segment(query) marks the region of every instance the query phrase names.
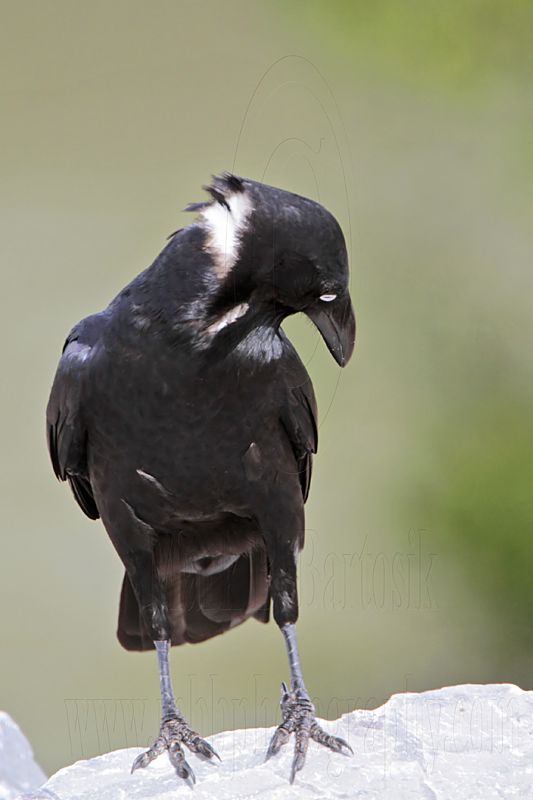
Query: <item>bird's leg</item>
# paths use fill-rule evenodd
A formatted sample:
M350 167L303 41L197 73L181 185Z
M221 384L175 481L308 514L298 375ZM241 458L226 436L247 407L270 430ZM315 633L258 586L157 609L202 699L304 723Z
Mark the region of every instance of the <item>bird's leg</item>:
M348 744L344 739L327 734L318 724L315 717L315 709L305 686L299 657L295 625L298 614L296 579L296 566L286 562L276 575L276 564L273 565L272 588L274 603L274 616L284 637L289 662L291 683L290 688L282 682L282 695L280 704L283 720L274 733L267 752L267 759L276 754L289 739L291 734L295 734L295 746L290 779L292 784L296 774L304 765L309 742L312 739L336 752L353 752Z
M145 626L154 643L158 658L162 707L162 718L158 737L149 749L136 758L132 766L132 772L141 767L145 767L166 750L171 763L180 777L192 783L196 782L194 772L185 758L182 744L200 757L206 759L218 756L209 743L202 739L188 724L177 708L170 677L169 658L171 631L164 588L155 563L153 549L146 546L146 538L137 549L124 555L123 559L142 614Z
M158 756L166 750L171 763L175 768L179 776L193 784L195 780L194 772L186 760L182 746L183 745L200 757L206 760L219 756L208 742L203 739L191 728L177 708L171 681L169 665L169 656L170 642L166 640L154 641L158 657L162 711L162 718L159 735L152 746L148 750L137 757L132 766L132 772L141 767L145 767Z
M107 526L114 545L124 564L143 619L144 627L154 644L158 658L162 707L162 717L159 734L152 746L136 758L132 766L132 772L141 767L145 767L166 750L179 776L191 783L195 781L193 770L186 761L182 744L203 759L210 759L217 755L209 743L203 740L188 724L177 708L172 687L169 664L169 652L171 644L171 626L168 614L164 584L158 570L155 552L156 537L152 528L138 517L132 507L124 499L119 506L113 508L113 526Z

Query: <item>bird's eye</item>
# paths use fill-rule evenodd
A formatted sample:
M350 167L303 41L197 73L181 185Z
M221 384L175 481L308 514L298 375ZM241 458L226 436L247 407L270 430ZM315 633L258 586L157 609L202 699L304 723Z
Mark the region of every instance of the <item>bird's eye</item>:
M320 300L324 302L331 302L336 299L337 295L335 294L325 294L321 296L320 295Z

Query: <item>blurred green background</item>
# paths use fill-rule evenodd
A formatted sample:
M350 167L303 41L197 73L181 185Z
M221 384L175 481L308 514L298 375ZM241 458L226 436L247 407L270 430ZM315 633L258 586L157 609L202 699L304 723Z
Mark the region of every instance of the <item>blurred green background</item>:
M295 318L288 326L314 378L320 406L321 442L308 509L307 546L301 561L301 647L307 683L323 716L383 703L391 693L465 682L509 681L533 688L533 312L533 47L533 3L514 0L382 0L371 2L188 2L183 0L1 2L1 159L2 489L0 705L22 725L46 771L114 747L146 743L156 732L159 711L156 663L153 654L127 654L114 637L122 569L101 524L90 523L52 475L44 442L44 407L64 336L75 321L101 307L161 250L167 234L191 220L180 209L199 198L211 172L228 169L314 197L327 205L341 220L350 250L359 342L351 365L341 374L307 321ZM183 710L204 734L227 727L273 724L278 714L279 682L288 676L283 644L276 627L250 622L224 637L173 651L173 675Z

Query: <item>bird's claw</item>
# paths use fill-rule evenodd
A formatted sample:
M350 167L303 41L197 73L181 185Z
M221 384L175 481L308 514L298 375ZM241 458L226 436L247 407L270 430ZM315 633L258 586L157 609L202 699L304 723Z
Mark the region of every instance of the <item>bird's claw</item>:
M267 760L274 755L278 753L282 746L288 742L292 728L291 729L283 723L276 730L270 741L265 760Z
M211 745L207 741L196 735L192 740L186 743L189 749L199 757L205 760L209 760L214 757L220 761L221 761L220 757Z
M288 742L291 734L295 733L295 741L294 754L291 769L290 783L293 783L297 772L303 768L310 739L338 753L353 754L353 750L344 739L327 734L317 723L315 717L315 709L306 693L300 689L289 690L286 685L282 683L282 698L280 704L283 720L272 736L266 755L266 760L278 753L283 746Z
M343 738L334 736L328 734L315 722L311 728L310 735L313 740L327 747L335 752L342 753L346 750L349 754L354 755L354 752L350 745Z
M152 746L145 752L139 755L134 761L131 770L132 774L137 769L146 767L166 750L171 764L181 778L193 785L196 780L193 770L185 758L183 744L192 752L199 756L203 760L209 760L215 757L220 761L220 758L212 746L191 729L187 722L180 716L175 716L164 719L161 726L159 735Z
M165 748L159 738L158 738L150 748L145 752L140 754L134 761L131 768L131 774L140 768L144 768L162 753Z

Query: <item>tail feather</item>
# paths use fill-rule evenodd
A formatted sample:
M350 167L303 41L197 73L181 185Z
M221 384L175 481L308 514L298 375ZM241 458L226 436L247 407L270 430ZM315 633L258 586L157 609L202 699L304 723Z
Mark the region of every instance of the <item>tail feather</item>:
M164 576L164 580L171 632L171 645L177 645L203 641L220 634L252 617L264 622L268 622L270 602L267 558L264 549L258 548L242 555L224 571L210 575L189 574L177 571L173 574ZM144 650L153 649L154 645L144 624L130 580L126 572L122 585L117 636L122 646L128 650Z

